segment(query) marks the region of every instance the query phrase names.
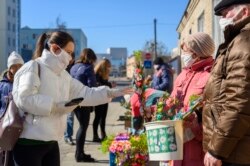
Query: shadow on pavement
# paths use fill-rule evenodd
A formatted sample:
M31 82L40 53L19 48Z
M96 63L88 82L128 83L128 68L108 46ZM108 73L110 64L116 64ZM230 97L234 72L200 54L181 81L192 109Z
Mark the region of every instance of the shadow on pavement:
M109 161L110 160L97 160L94 162L99 163L107 163L108 165Z
M123 100L124 102L124 97L122 96L118 97L114 98L113 97L112 102L121 102Z

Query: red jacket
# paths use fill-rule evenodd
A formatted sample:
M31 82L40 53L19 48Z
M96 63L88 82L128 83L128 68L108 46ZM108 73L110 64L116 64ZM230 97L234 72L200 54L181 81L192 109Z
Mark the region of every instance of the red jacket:
M195 63L189 68L184 68L180 74L178 76L175 81L173 90L171 94L172 97L178 97L179 99L183 100L183 107L187 109L189 102L189 97L194 94L200 95L203 94L203 91L209 77L211 68L214 61L212 57L208 58ZM174 166L203 166L204 153L202 149L202 126L203 125L200 124L193 126L192 125L191 129L195 137L191 140L185 143L184 142L184 147L183 160L181 161L173 161L171 165Z

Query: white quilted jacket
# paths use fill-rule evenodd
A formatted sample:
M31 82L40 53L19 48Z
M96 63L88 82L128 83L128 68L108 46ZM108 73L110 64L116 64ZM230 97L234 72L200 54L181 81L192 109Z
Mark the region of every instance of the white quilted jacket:
M58 67L58 60L46 50L44 50L42 56L35 61L29 61L16 73L13 86L13 98L18 107L21 115L26 111L28 114L25 119L24 125L24 129L20 137L23 138L47 141L56 140L56 141L62 138L66 123L66 114L60 114L50 115L52 109L56 102L68 101L74 98L83 97L84 101L79 105L86 106L93 106L110 102L110 98L108 96L108 87L89 88L77 80L72 78L66 71ZM38 73L38 62L40 65L40 79ZM60 112L60 109L55 111Z

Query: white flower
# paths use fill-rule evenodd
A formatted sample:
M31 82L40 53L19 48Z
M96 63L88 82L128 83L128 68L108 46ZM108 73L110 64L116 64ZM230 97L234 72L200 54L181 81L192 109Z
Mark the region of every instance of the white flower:
M165 151L166 150L166 146L164 145L161 146L162 151Z
M157 136L157 130L154 130L153 132L153 136Z
M169 142L174 142L174 136L170 136L168 139Z
M172 151L176 151L177 149L177 148L176 144L170 144L170 148Z
M165 136L161 136L160 138L160 142L163 143L167 142L166 141L166 137Z
M159 152L160 150L159 146L155 146L155 152Z
M151 145L155 142L153 142L153 139L152 136L149 140L149 144Z
M165 134L165 130L164 129L160 129L160 133L161 135Z
M157 142L157 138L154 139L154 144L157 144L158 140Z
M169 127L167 130L168 135L169 134L173 134L174 132L174 127Z

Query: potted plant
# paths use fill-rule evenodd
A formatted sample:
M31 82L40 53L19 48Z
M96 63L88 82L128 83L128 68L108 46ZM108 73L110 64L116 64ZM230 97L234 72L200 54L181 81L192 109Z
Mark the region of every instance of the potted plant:
M127 110L124 114L124 121L125 119L124 123L125 129L131 128L131 117L132 115L130 110Z

